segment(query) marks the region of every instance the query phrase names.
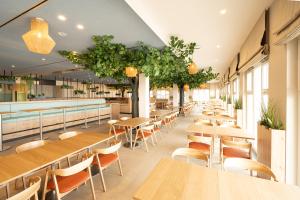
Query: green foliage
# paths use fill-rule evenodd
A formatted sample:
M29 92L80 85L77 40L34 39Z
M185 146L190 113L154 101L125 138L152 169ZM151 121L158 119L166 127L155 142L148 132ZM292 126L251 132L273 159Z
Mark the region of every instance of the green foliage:
M226 101L226 96L224 95L219 97L221 98L220 99L224 102Z
M85 94L86 93L82 90L79 90L77 89L73 91L75 95L81 94Z
M12 76L0 75L0 81L15 81L16 79L16 77L14 76Z
M192 62L192 56L196 47L196 43L186 43L177 37L171 36L169 45L162 48L158 48L152 47L141 42L138 42L137 46L133 48L128 48L123 44L113 42L113 36L109 35L104 35L102 36L93 36L92 38L94 45L93 47L89 48L84 52L80 54L72 51L59 51L60 54L75 64L79 64L92 71L100 78L107 77L111 77L120 82L128 79L124 73L126 66L133 66L138 69L138 72L150 77L151 85L157 87L171 86L173 83L180 85L189 84L190 88L194 88L199 87L200 84L205 83L210 80L214 79L219 75L212 72L212 68L204 69L199 70L198 74L190 75L188 72L187 66Z
M242 98L240 98L234 102L234 109L242 109Z
M231 97L228 97L227 100L227 104L231 104L232 102Z
M67 85L68 84L63 84L61 87L61 89L73 89L73 86Z
M278 111L277 111L275 106L270 103L269 104L267 108L266 108L263 103L261 110L261 116L260 125L262 125L266 127L267 128L275 129L279 130L283 130L284 128L284 126L280 118Z

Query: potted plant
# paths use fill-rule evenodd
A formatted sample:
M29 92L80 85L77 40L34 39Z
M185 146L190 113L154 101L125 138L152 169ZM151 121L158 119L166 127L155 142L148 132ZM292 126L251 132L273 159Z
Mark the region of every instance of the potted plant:
M270 167L277 177L278 180L284 181L285 177L285 133L284 126L280 118L277 108L273 105L269 103L268 107L262 106L261 114L261 118L258 123L257 130L257 160L262 163Z
M240 98L234 102L234 118L236 119L235 124L236 125L240 127L242 127L243 114L242 105L242 98Z

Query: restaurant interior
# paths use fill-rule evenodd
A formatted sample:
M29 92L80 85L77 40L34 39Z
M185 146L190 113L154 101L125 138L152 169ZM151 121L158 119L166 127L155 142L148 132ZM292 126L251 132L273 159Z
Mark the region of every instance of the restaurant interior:
M19 200L50 200L59 199L80 200L84 199L141 200L295 200L300 200L300 113L300 0L191 0L181 1L163 0L91 0L87 1L73 0L1 0L0 5L0 199Z

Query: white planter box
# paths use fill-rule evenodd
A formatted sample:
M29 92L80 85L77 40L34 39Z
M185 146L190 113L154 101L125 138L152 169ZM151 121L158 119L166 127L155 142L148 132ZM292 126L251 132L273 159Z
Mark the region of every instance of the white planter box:
M241 109L235 109L234 117L236 120L235 124L240 127L243 128L243 110Z
M233 117L234 112L233 114L234 111L233 110L233 104L227 104L227 111L231 117L232 115Z
M263 126L259 124L258 125L258 131L257 158L258 161L270 167L276 176L278 180L278 181L285 182L285 130L280 130L268 129Z

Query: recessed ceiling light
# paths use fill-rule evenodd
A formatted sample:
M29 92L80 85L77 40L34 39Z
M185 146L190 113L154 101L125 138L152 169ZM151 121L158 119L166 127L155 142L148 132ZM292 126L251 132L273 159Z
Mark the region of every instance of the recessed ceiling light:
M43 58L40 60L45 61L46 61L46 58Z
M62 37L68 36L67 35L67 33L63 32L58 32L58 35Z
M81 24L77 24L76 26L79 30L83 30L84 28L85 27Z
M66 21L68 19L63 15L58 15L57 18L62 21Z
M227 12L227 10L225 9L223 9L218 12L222 15L225 15Z
M11 65L12 69L13 68L17 67L15 65Z
M216 48L221 48L221 46L220 45L216 45Z

